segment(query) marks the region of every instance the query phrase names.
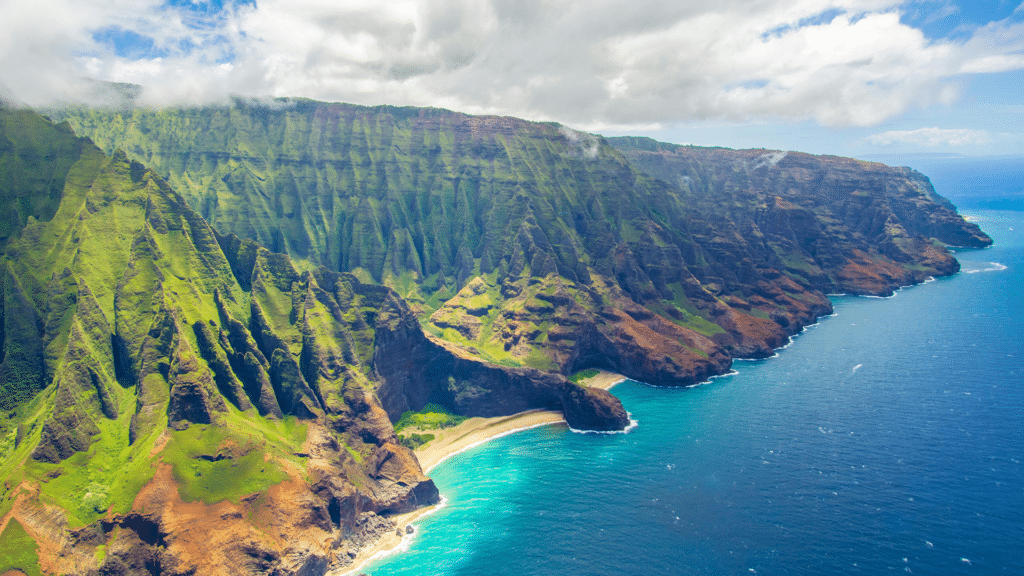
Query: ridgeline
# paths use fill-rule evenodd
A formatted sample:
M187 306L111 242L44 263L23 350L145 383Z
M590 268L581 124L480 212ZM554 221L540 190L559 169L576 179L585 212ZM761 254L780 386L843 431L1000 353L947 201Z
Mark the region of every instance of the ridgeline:
M402 414L434 403L457 416L497 416L534 408L561 409L576 428L620 429L629 422L619 401L605 391L580 386L565 378L583 369L603 368L652 384L691 385L728 370L733 357L764 357L802 327L832 310L826 293L888 294L895 288L959 270L945 245L981 247L992 242L912 170L807 154L683 147L637 138L606 139L552 124L414 108L368 107L282 99L203 108L103 109L69 106L47 112L53 121L25 108L0 105L0 248L3 252L0 382L0 570L70 574L320 574L349 565L356 552L396 526L386 517L436 501L438 492L392 427Z

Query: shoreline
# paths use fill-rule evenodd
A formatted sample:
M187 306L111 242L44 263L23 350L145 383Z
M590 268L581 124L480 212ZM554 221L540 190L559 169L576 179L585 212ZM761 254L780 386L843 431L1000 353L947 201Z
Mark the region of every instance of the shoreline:
M511 415L494 417L472 417L456 426L445 429L427 429L409 428L410 432L435 435L435 439L415 450L414 452L422 467L425 474L452 456L499 437L535 427L566 422L561 412L542 409L533 409ZM581 381L582 385L607 390L628 379L618 374L602 370L597 375Z
M593 377L581 380L580 384L590 387L600 388L605 390L609 390L616 385L629 379L620 374L599 369L599 373Z
M498 438L533 428L565 423L562 412L542 409L534 409L507 416L491 417L472 417L457 425L446 429L409 429L418 433L435 434L435 438L414 451L425 475L451 457ZM390 533L382 537L373 545L359 552L350 565L337 573L343 575L356 574L368 564L376 560L405 550L419 531L414 525L414 533L400 536L395 533ZM446 506L448 501L442 496L439 504L388 517L404 532L406 527ZM624 376L601 370L596 376L582 380L583 385L607 390L628 379Z
M410 432L435 434L435 438L414 452L425 475L451 457L497 438L541 426L566 423L562 413L552 410L534 409L506 416L492 417L473 417L449 429L409 429ZM449 503L442 494L439 504L410 512L388 517L404 531L411 524L414 529L413 533L400 536L394 533L389 533L355 557L349 567L331 573L330 576L354 576L373 561L407 550L419 531L414 522L444 508ZM580 385L608 390L630 378L614 372L598 369L598 375L578 381ZM788 336L786 343L774 349L771 356L764 358L734 358L734 361L756 361L779 357L779 351L793 345L793 339L810 327L818 325L823 319L837 315L833 312L814 317L814 321ZM691 386L698 386L708 384L715 379L736 374L734 368L724 373L712 375L705 381ZM885 299L894 297L898 291L916 284L896 287L893 295L873 298ZM854 296L850 294L833 294L828 296Z

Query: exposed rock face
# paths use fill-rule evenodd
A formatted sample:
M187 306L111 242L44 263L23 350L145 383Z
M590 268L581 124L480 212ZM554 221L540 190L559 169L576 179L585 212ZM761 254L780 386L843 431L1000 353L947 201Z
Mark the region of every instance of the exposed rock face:
M738 253L756 254L749 264L769 265L782 273L794 275L818 291L884 295L905 284L920 282L929 275L947 275L960 270L954 258L937 243L978 248L993 242L975 224L965 221L948 201L937 195L926 177L913 170L846 158L764 150L736 150L670 145L643 138L609 139L633 164L679 189L683 197L712 227L692 227L693 235L704 247L727 241L730 249L721 251L710 268L728 289L738 285L751 266L738 266L729 256Z
M295 99L286 110L241 101L228 108L111 111L68 108L57 113L109 151L122 146L167 174L192 205L223 230L257 240L290 256L393 286L434 334L490 362L570 373L591 365L619 371L649 383L689 385L726 370L732 357L766 356L800 328L832 310L826 293L888 294L896 287L955 272L959 266L941 243L980 247L991 241L935 194L925 177L912 171L847 159L781 152L671 146L644 139L605 139L554 125L421 109L372 108ZM232 265L251 267L251 253Z
M137 496L136 507L147 512L116 516L76 532L76 548L91 549L101 544L108 544L107 557L93 574L322 574L349 566L357 550L374 544L379 537L395 530L395 524L385 515L438 501L437 489L422 473L409 450L391 443L381 445L368 469L360 468L336 441L332 432L314 424L305 443L309 484L298 474L263 493L248 496L235 503L224 501L213 504L182 501L169 465L162 465L150 483ZM361 489L345 479L354 475L367 487ZM121 528L116 539L110 537L113 526ZM163 572L139 572L158 565ZM416 486L412 492L402 486Z
M629 424L629 419L619 400L605 390L596 388L587 388L580 386L570 386L565 389L562 399L563 410L566 420L570 427L578 430L611 431L624 430Z
M378 315L377 345L374 356L374 367L382 382L377 394L390 417L395 421L405 411L418 408L428 403L438 403L464 415L495 416L511 414L534 408L563 409L567 390L577 387L560 375L531 368L513 368L484 363L462 349L442 340L424 335L414 317L404 310L404 302L393 300ZM581 421L581 429L622 429L629 421L619 402L616 410L607 410L596 404L579 404L577 412L590 411L588 424Z
M347 566L360 547L397 528L386 516L437 501L437 490L409 450L398 444L391 421L432 401L463 415L495 416L533 408L561 409L576 429L613 430L628 426L628 415L612 394L569 383L564 376L587 367L604 367L652 384L690 385L727 370L734 356L766 356L796 331L832 309L825 293L886 294L898 286L957 271L958 265L942 244L984 246L991 240L962 218L917 173L844 159L772 152L682 148L640 140L608 141L554 125L429 110L360 107L300 101L286 111L239 102L228 108L132 111L84 110L59 111L111 154L28 111L0 110L0 156L14 177L0 180L0 248L4 248L0 332L0 425L13 428L0 436L0 515L13 517L40 546L40 567L61 574L320 574ZM90 466L87 492L63 466ZM140 160L167 174L177 191Z

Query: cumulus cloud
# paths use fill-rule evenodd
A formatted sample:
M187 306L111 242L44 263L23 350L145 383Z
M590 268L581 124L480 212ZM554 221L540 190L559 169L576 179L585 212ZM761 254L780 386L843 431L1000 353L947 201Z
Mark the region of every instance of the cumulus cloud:
M992 136L985 130L957 129L942 129L935 127L904 131L889 131L872 135L865 139L870 143L876 145L913 144L930 147L943 146L957 146L986 144L992 142Z
M78 91L72 79L84 76L146 85L144 100L155 103L209 101L230 93L257 96L302 96L367 104L383 103L439 106L475 113L509 114L537 120L555 120L587 128L614 126L659 126L705 118L732 120L769 119L813 120L827 126L874 125L913 108L956 100L960 84L971 75L1024 69L1024 25L1009 20L990 23L954 40L930 39L904 17L909 9L901 0L701 0L403 0L388 2L361 0L262 0L253 4L231 4L213 13L151 0L44 0L31 4L0 0L0 79L31 103ZM113 33L146 39L142 54L134 54L103 40ZM938 2L935 18L952 12L948 2Z

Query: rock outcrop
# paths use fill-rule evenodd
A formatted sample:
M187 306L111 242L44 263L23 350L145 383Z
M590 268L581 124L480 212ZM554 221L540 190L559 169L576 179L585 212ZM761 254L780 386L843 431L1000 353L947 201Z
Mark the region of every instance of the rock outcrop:
M568 425L574 429L588 431L617 431L625 429L629 425L630 421L619 400L607 391L602 389L579 386L570 386L565 389L562 398L563 411Z
M442 405L461 415L502 416L536 408L563 410L567 391L578 387L559 374L527 367L508 367L487 363L460 347L423 333L414 317L403 302L393 298L378 314L377 344L373 360L376 372L382 382L377 394L392 420L396 420L404 411L415 410L431 402ZM621 429L628 425L628 418L620 403L610 408L595 403L576 405L577 412L587 412L587 422L593 423L592 429L581 420L580 428L598 430Z
M975 224L965 221L948 201L936 194L927 177L913 170L846 158L767 150L737 150L670 145L643 138L610 138L610 143L622 152L634 165L678 189L685 200L709 226L691 228L696 240L704 246L728 243L708 268L727 288L742 287L741 277L754 273L748 268L769 265L781 273L795 276L814 289L826 293L843 292L886 296L899 286L920 282L930 275L949 275L959 270L959 265L942 245L982 248L993 242ZM757 254L736 267L736 253Z

